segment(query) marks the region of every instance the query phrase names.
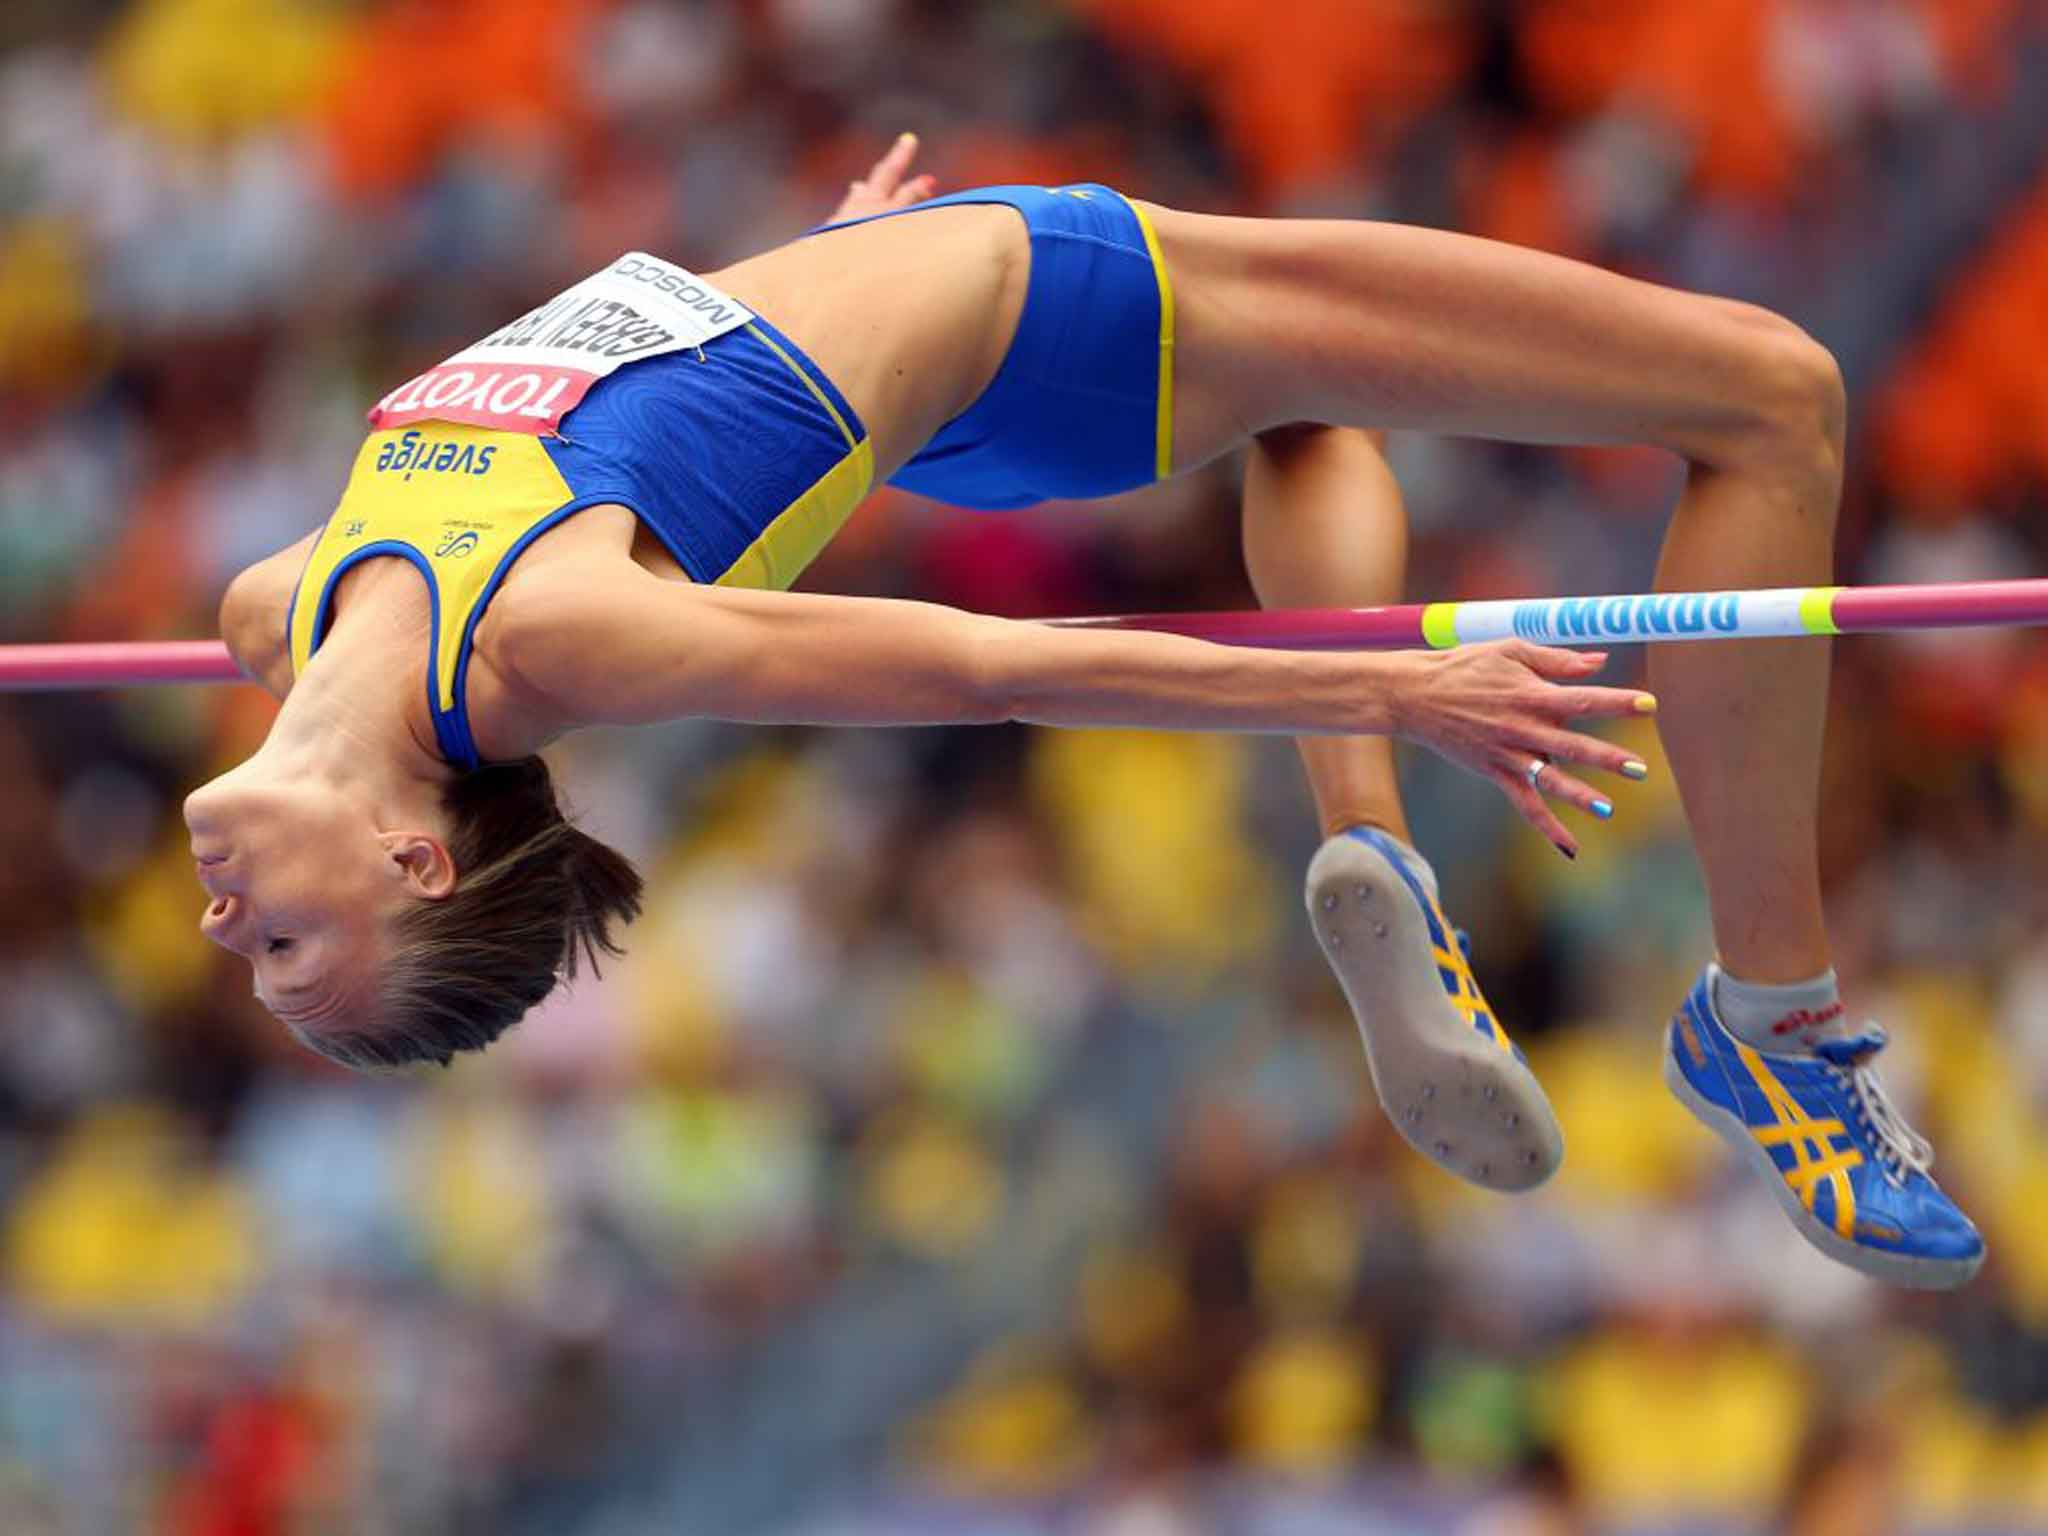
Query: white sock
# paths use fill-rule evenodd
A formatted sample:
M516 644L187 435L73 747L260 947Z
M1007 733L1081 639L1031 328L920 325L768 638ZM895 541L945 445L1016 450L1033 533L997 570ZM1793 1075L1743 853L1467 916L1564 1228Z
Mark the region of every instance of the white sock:
M1816 1044L1845 1033L1845 1010L1840 998L1836 973L1831 969L1801 982L1775 986L1742 981L1717 968L1713 984L1713 1006L1725 1028L1755 1049L1782 1052L1812 1049Z

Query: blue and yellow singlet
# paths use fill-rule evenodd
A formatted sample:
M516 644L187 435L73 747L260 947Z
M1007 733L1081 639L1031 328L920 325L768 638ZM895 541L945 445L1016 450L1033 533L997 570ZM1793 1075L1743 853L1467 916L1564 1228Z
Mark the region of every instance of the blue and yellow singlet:
M535 538L584 507L622 503L650 528L693 580L709 584L785 589L835 533L870 488L872 451L861 423L836 389L766 322L756 319L695 349L646 358L596 381L550 436L431 419L371 432L356 458L347 486L301 576L288 627L294 674L303 669L326 633L335 583L356 561L385 554L409 559L427 579L432 606L434 656L429 681L432 716L443 756L467 770L480 762L467 714L464 684L475 626L515 560Z

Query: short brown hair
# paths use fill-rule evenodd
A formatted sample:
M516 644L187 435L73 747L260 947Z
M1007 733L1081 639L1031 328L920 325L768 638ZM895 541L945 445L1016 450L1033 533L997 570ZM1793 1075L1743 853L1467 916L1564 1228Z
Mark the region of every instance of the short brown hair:
M512 763L487 765L452 781L442 797L458 884L450 896L417 901L396 920L396 936L370 1010L376 1027L301 1038L323 1055L358 1070L390 1069L428 1060L448 1066L457 1052L482 1050L550 993L560 979L574 978L582 955L596 971L600 954L621 955L611 925L631 921L641 910L644 882L627 858L575 827L561 812L546 762L535 755Z

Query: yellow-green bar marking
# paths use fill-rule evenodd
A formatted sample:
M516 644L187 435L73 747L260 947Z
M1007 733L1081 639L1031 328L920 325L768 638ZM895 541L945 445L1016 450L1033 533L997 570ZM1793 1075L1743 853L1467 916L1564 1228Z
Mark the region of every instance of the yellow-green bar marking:
M1806 633L1813 635L1834 635L1840 633L1833 616L1834 597L1843 589L1838 586L1807 588L1799 602L1799 616Z
M1421 626L1424 639L1433 649L1454 649L1459 643L1456 626L1456 612L1459 605L1454 602L1434 602L1426 605L1423 611Z

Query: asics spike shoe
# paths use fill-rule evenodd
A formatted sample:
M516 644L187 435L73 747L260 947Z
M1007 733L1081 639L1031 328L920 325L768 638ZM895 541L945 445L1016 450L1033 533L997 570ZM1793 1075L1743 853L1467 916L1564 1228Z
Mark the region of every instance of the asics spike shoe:
M1751 1162L1802 1235L1828 1256L1871 1276L1904 1286L1945 1290L1968 1282L1983 1261L1984 1243L1972 1224L1931 1178L1932 1150L1889 1103L1871 1064L1887 1038L1874 1024L1855 1035L1789 1053L1759 1051L1729 1032L1715 1013L1712 988L1719 967L1709 965L1669 1025L1663 1068L1670 1088L1692 1113Z
M1463 934L1452 929L1430 890L1412 873L1397 842L1373 828L1352 828L1327 840L1308 867L1305 898L1316 936L1357 1018L1377 1094L1393 1125L1412 1147L1444 1170L1489 1189L1520 1192L1546 1181L1562 1159L1562 1137L1551 1107L1519 1048L1511 1043L1473 977Z

